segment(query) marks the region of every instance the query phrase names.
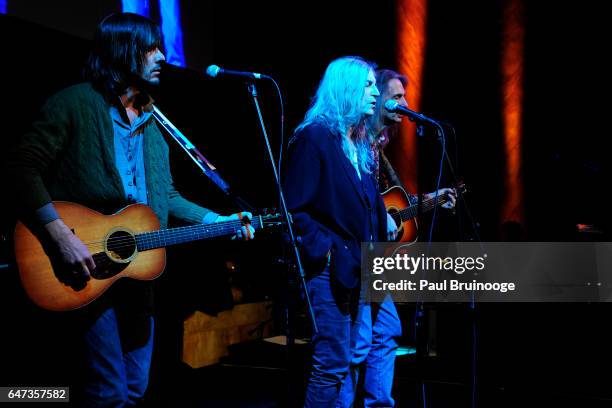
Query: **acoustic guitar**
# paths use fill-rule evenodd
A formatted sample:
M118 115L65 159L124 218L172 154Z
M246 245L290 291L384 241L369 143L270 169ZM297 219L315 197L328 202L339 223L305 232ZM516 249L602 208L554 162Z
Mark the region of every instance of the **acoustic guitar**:
M417 240L418 224L416 219L418 210L417 205L410 202L408 193L401 187L395 185L382 193L386 209L398 226L398 233L395 242L414 242ZM441 206L450 201L449 193L443 193L433 198L427 199L422 201L422 212L425 213L431 211L437 206ZM458 195L466 192L466 187L462 184L455 189Z
M54 206L64 222L84 243L92 254L96 267L91 273L91 278L86 282L82 277L66 284L59 280L60 275L66 283L66 272L56 267L55 257L48 255L40 241L25 224L19 222L16 227L14 237L16 261L23 286L27 294L34 303L47 310L58 311L73 310L88 304L105 292L113 283L122 278L129 278L141 280L152 280L160 276L165 267L165 247L171 245L223 236L233 235L243 224L240 220L209 224L203 224L167 229L160 229L159 221L151 208L141 204L130 205L112 215L105 215L78 204L67 202L54 202ZM280 215L253 216L250 223L253 228L257 229L273 225L282 225Z

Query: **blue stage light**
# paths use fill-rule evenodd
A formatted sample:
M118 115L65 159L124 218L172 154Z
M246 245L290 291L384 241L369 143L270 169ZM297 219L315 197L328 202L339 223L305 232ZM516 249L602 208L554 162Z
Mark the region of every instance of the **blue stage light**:
M183 36L179 4L179 0L159 0L159 7L161 19L161 26L167 62L177 66L185 67L185 59L183 45ZM146 17L150 17L149 6L149 0L122 0L122 8L123 12L129 12L138 14Z
M125 12L133 13L148 17L149 17L149 0L122 0L122 11Z
M166 58L168 63L178 66L185 67L185 60L183 44L183 35L181 23L181 18L178 0L160 0L161 25L164 41L164 46L166 50Z

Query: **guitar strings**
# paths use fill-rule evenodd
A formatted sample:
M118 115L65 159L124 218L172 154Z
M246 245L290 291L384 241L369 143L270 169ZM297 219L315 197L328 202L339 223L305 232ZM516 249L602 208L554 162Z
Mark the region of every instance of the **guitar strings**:
M229 234L232 229L241 228L243 225L241 220L234 220L220 223L203 224L187 226L164 230L143 232L133 235L111 238L107 240L93 241L83 242L86 246L92 249L103 249L109 245L112 245L114 249L118 250L131 247L138 244L138 238L142 240L149 240L152 244L156 240L160 240L160 236L154 236L146 237L145 234L172 234L172 238L180 239L188 236L197 234L202 228L206 227L206 234L210 234L215 235L227 228ZM448 195L444 194L438 197L429 199L422 204L422 208L427 211L439 203L444 205L448 200ZM414 211L417 207L413 205L391 215L395 220L399 215L399 221L401 221L403 216ZM254 217L251 223L255 228L259 228L259 217ZM263 219L262 227L266 223Z
M448 202L448 196L446 193L436 198L432 198L427 200L423 202L422 207L423 210L427 211L434 207L437 204L436 201L439 203L444 204ZM416 205L411 205L406 208L391 215L394 219L397 218L396 215L399 215L400 219L395 221L402 221L402 217L407 214L414 212L418 209Z
M181 227L165 230L142 232L135 235L118 237L100 241L90 241L83 243L87 246L92 248L104 248L107 243L113 244L113 249L119 249L128 248L132 246L134 242L139 238L153 242L161 238L158 236L144 237L142 235L168 232L172 234L172 238L183 238L198 233L198 230L206 226L206 234L216 234L227 228L228 234L237 229L243 226L241 219L226 222L209 224L203 224ZM270 221L265 219L261 220L257 217L252 219L251 225L255 228L259 228L268 224L278 223L276 221Z
M161 238L159 237L144 237L143 235L148 234L163 233L167 231L172 231L170 233L175 237L180 238L197 233L199 229L206 225L209 230L205 233L217 233L225 229L232 230L232 229L242 225L240 221L236 220L222 223L218 223L221 225L209 224L204 224L191 226L181 227L174 229L143 232L134 235L118 237L100 241L89 241L84 243L85 245L94 247L97 245L103 247L107 242L118 245L126 243L123 247L129 247L131 243L138 239L138 237L145 240L153 240ZM114 246L117 248L121 248L121 246Z
M399 212L401 215L405 215L411 213L415 213L416 216L417 206L413 205L404 209ZM424 203L421 208L425 211L427 211L433 208L436 204L432 202L428 202L430 203ZM441 204L445 204L449 200L439 200L437 201Z
M106 242L112 243L112 250L120 250L126 248L134 247L134 244L138 245L138 236L128 236L126 237L112 238L106 241L102 241L87 243L88 248L95 249L103 249L107 246ZM191 231L183 231L179 232L174 232L172 238L180 240L185 237L193 237L194 233ZM156 237L144 238L144 242L141 234L147 234L142 232L140 235L141 240L140 244L154 243L157 246L156 240L160 242L160 237ZM227 235L233 233L237 225L232 228L228 228ZM259 223L255 223L254 227L255 229L259 228ZM159 245L159 247L173 244L171 243L167 243L163 245ZM221 229L217 229L214 233L222 231ZM194 240L203 239L204 237L194 239ZM207 231L207 234L211 232L213 231ZM224 234L217 234L220 236Z

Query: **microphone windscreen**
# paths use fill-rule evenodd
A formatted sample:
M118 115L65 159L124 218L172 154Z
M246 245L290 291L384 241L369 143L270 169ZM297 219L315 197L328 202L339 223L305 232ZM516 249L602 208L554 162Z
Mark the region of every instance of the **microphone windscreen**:
M391 99L390 99L385 102L384 107L387 111L391 112L395 112L399 104L395 101Z
M215 65L211 65L206 69L206 73L209 77L214 78L216 78L219 73L220 69L221 70L219 66Z

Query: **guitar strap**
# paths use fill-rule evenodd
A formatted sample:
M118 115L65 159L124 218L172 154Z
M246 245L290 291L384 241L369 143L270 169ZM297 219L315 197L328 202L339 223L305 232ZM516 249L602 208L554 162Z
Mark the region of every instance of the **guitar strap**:
M211 164L177 127L173 125L161 111L157 107L153 105L153 110L152 115L157 121L183 149L209 179L219 187L225 194L230 195L230 190L229 186L219 175L216 170L215 166Z
M379 157L379 174L384 171L384 181L383 181L386 185L381 188L381 192L395 186L401 187L405 192L408 191L403 184L398 176L389 160L384 153L383 147L379 143L378 147ZM410 205L418 205L418 196L413 194L406 193L408 201Z
M390 162L384 153L382 146L379 145L378 148L379 150L380 164L383 168L383 170L387 176L387 181L390 185L385 187L385 191L389 187L393 186L397 186L401 187L405 190L403 183L402 183Z

